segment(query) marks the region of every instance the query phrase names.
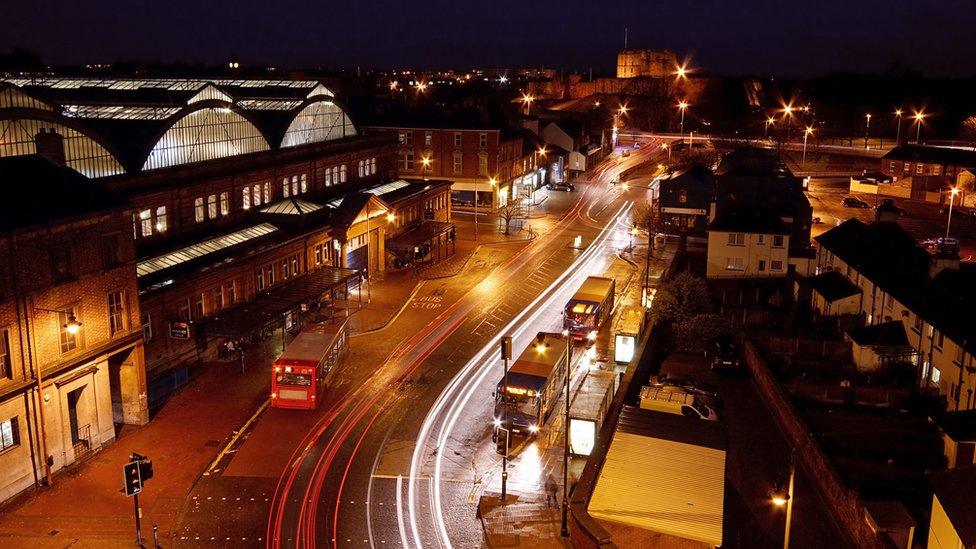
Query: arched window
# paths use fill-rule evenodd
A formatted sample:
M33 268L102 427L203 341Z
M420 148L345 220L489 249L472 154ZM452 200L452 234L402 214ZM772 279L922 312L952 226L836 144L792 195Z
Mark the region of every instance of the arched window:
M95 178L125 173L123 167L107 149L90 136L62 124L49 122L44 120L27 118L0 120L0 157L15 156L37 153L35 138L42 130L55 132L63 138L65 161L69 167L90 178Z
M188 113L171 126L153 147L143 167L144 170L154 169L256 152L270 150L267 141L257 128L241 115L227 108L210 107Z
M284 134L281 146L288 147L338 139L348 136L356 135L356 130L348 116L337 106L330 101L318 101L308 105L297 113Z

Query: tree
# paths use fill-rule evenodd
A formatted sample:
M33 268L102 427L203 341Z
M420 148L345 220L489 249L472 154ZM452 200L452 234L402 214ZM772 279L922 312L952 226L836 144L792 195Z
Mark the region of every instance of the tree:
M967 117L961 122L960 136L962 139L971 140L976 140L976 114Z
M723 317L714 313L714 306L704 280L685 270L663 284L657 289L651 309L651 316L658 322L666 323L670 328L678 348L688 350L699 350L720 336L731 332L729 322Z
M505 235L510 235L510 230L511 222L518 217L521 212L522 208L520 200L509 200L506 204L498 209L498 214L505 224Z

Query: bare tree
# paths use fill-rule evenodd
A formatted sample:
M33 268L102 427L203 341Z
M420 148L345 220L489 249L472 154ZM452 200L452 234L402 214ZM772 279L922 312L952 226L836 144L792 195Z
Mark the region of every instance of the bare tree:
M511 223L514 219L518 218L520 213L521 213L522 207L520 200L510 200L498 209L498 216L504 221L505 227L505 235L509 235Z

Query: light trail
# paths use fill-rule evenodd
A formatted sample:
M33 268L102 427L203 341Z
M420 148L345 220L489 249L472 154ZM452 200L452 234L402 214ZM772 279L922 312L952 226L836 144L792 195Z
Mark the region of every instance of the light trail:
M417 482L426 450L426 443L437 422L443 422L436 442L435 473L433 477L433 502L432 513L438 536L438 544L451 548L451 543L444 520L440 494L440 477L443 447L468 401L477 392L494 365L494 360L485 361L486 357L495 349L502 335L511 333L516 337L520 336L535 320L550 308L567 288L575 288L575 283L587 275L587 268L602 256L615 227L634 205L627 201L614 215L584 252L546 289L468 361L438 397L422 424L412 458L408 483L408 514L412 539L417 547L424 547L418 522L417 501ZM455 399L445 419L443 415L451 399ZM406 536L401 531L401 538Z

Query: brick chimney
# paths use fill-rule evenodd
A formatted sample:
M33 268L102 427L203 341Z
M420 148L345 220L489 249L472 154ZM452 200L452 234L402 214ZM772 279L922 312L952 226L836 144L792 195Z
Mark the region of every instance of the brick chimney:
M66 163L66 159L64 145L64 137L52 128L40 128L39 133L35 135L35 142L37 154L42 157L57 165L64 166Z

